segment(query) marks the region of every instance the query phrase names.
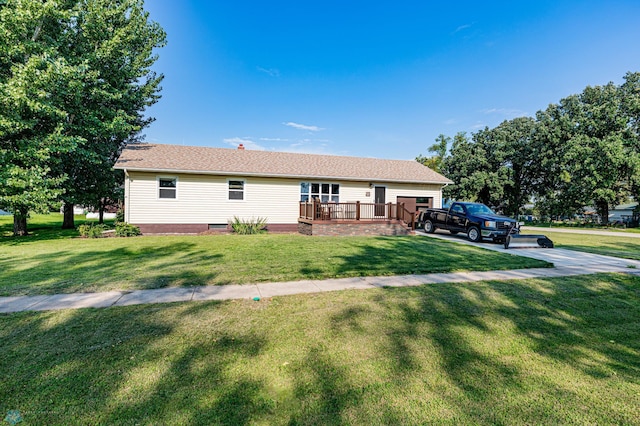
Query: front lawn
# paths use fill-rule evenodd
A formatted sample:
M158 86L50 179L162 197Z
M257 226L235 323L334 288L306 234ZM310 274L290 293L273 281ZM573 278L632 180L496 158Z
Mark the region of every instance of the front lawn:
M282 297L259 301L199 302L0 315L0 415L21 415L24 424L78 425L93 424L242 425L457 424L640 424L640 277L611 274L533 280L427 285L419 287L349 291Z
M431 273L438 272L499 270L551 266L545 262L443 241L413 236L401 237L311 237L295 234L175 236L92 239L73 238L76 233L59 231L52 223L40 227L34 217L34 237L0 237L0 296L5 296L134 289L289 281L342 277ZM5 221L5 230L10 229L8 220L0 218Z

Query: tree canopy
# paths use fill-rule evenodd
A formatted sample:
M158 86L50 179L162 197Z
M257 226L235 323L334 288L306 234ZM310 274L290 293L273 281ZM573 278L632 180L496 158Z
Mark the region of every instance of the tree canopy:
M578 212L583 206L590 205L596 207L601 218L606 222L609 214L609 208L633 196L639 199L640 175L640 73L627 73L623 85L608 84L604 86L586 87L581 94L567 96L556 104L550 104L547 109L537 112L535 118L521 117L505 121L496 127L482 129L468 137L463 132L457 135L449 152L441 161L443 173L456 183L446 188L446 195L458 199L477 200L498 208L512 215L517 215L529 200L535 199L542 210L550 214L566 214ZM424 158L418 157L418 161L426 163Z
M0 205L14 212L14 234L25 234L27 214L48 209L56 202L63 201L68 205L79 203L96 206L118 186L112 167L124 143L137 139L140 131L153 120L145 116L145 109L158 100L162 75L157 75L150 69L158 57L152 52L165 44L165 33L158 24L150 21L142 0L69 0L65 1L10 0L0 3L0 139Z

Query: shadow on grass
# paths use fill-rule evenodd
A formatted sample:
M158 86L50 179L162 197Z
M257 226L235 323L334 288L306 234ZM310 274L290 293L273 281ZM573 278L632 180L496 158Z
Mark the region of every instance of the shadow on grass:
M528 268L551 267L552 264L542 261L510 254L502 253L446 241L416 237L376 237L377 245L362 243L355 254L342 256L338 270L340 275L391 275L420 274L463 271L480 271Z
M31 267L25 270L19 256L6 258L0 261L0 281L2 285L0 292L12 295L21 294L25 295L98 291L117 289L124 287L128 289L150 289L183 286L205 286L218 275L215 272L200 268L190 268L189 265L199 265L205 262L221 262L224 256L220 254L211 254L191 243L180 242L149 247L120 247L104 250L93 250L68 252L64 251L44 253L39 255ZM117 285L121 282L126 282L127 286Z
M226 367L239 358L250 360L261 352L265 343L264 338L251 334L217 332L199 343L169 340L176 327L175 317L164 315L164 308L140 309L78 310L61 316L44 313L38 315L18 314L11 330L1 328L4 345L1 350L0 365L4 372L8 366L13 370L0 386L3 401L0 406L3 411L19 410L26 421L32 424L137 424L137 418L152 424L218 424L237 425L248 424L249 420L273 409L271 402L260 398L264 384L250 378L229 380ZM215 310L218 303L207 303L209 311ZM25 344L39 349L25 351ZM11 395L11 404L4 397ZM196 390L206 389L205 393Z
M557 280L531 280L527 282L489 282L486 286L452 285L444 292L436 286L427 286L411 289L391 289L387 291L404 293L405 302L398 302L384 295L377 300L387 310L398 310L402 319L386 331L387 343L385 350L398 376L399 387L406 376L414 375L420 367L420 358L414 342L427 339L437 353L447 378L462 394L465 401L460 410L473 423L503 424L508 423L536 423L561 424L574 415L573 410L589 401L579 401L586 396L577 394L579 387L569 388L558 378L532 374L522 363L514 363L522 349L530 349L546 363L562 368L574 369L594 379L620 378L635 383L640 375L640 343L631 325L640 321L640 279L617 275L599 275L601 282L593 286L581 285L582 276ZM496 409L515 395L528 393L535 387L542 387L545 397L522 410ZM614 397L609 401L599 401L603 405L587 410L585 418L597 423L600 414L616 402ZM501 340L500 322L508 329L514 328L519 341ZM616 413L611 417L624 423L632 419ZM574 408L559 410L564 401ZM480 346L489 346L489 351L479 351ZM491 343L480 344L483 338Z
M420 274L474 270L511 269L551 266L541 261L447 242L414 237L396 237L317 239L280 235L239 238L233 236L181 237L143 237L126 239L78 240L42 242L31 245L19 243L14 247L3 247L0 263L0 296L6 296L98 291L148 289L168 287L237 284L257 282L273 282L344 277L407 274Z
M0 411L20 410L29 424L385 424L463 423L482 424L636 423L637 394L629 391L640 375L640 344L634 324L640 323L640 278L618 275L602 275L594 279L575 278L430 286L286 298L265 302L216 302L0 315L0 369L5 372L0 387ZM446 410L432 410L431 399L445 406Z

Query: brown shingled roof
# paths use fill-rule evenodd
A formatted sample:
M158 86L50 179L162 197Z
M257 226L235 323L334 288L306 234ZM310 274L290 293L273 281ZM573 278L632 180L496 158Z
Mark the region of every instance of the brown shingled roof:
M282 177L290 177L316 179L332 179L366 181L370 180L395 182L447 184L452 182L443 176L416 161L367 158L265 151L155 144L129 144L124 150L116 163L115 168L136 171L177 172L185 173Z

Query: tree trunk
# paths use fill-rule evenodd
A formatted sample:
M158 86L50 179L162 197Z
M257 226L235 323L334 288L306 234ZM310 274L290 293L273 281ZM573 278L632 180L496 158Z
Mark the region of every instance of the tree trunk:
M105 204L104 199L100 199L102 200L99 200L99 224L103 224L104 222L104 218Z
M599 216L600 214L601 219L601 223L606 226L608 226L609 222L609 206L607 202L599 202L597 208Z
M14 215L13 236L28 236L27 227L27 216L28 212L21 210L15 210Z
M63 220L62 229L75 229L74 216L74 204L65 203L64 205L63 212Z

